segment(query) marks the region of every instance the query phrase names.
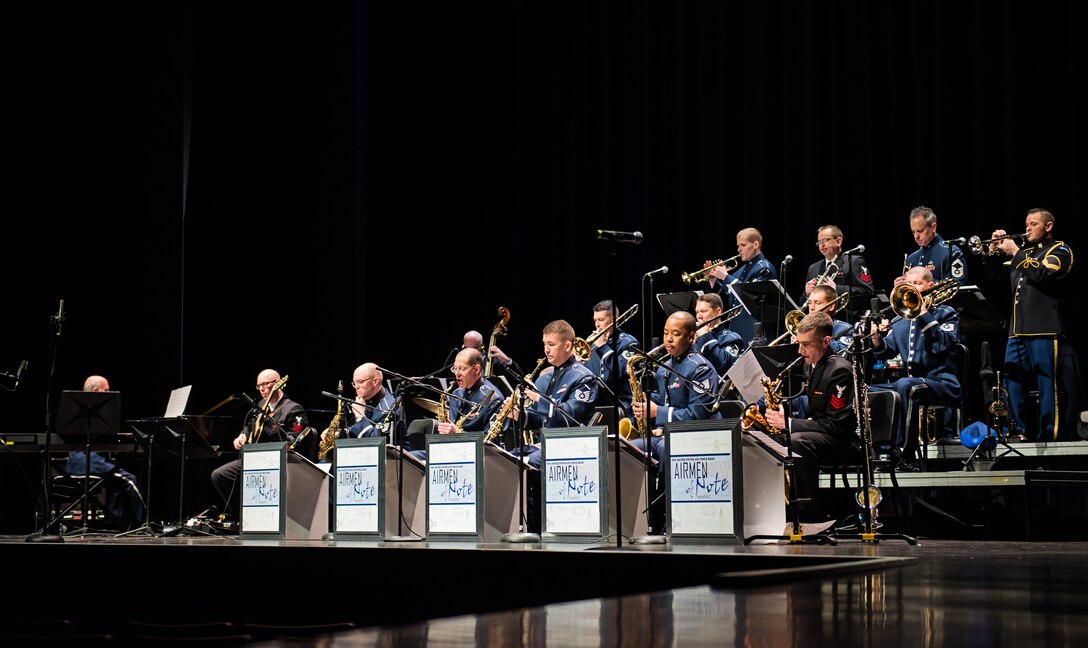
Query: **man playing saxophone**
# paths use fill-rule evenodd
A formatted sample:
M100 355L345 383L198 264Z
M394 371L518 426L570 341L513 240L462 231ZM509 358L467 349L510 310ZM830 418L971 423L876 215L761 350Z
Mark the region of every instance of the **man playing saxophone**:
M797 326L796 339L799 353L804 359L806 385L804 393L792 401L795 411L806 410L807 417L786 417L783 409L766 409L764 416L769 425L780 430L790 429L789 449L798 460L795 473L798 498L794 503L801 522L819 522L827 516L812 501L818 490L818 465L846 463L856 458L860 442L856 434L856 417L853 406L853 374L851 364L845 357L831 352L832 317L823 312L815 312L805 316ZM786 446L786 434L772 437ZM778 394L784 398L791 394Z
M375 363L364 363L354 370L352 383L356 392L356 400L362 402L362 413L358 411L357 406L353 404L352 409L356 415L356 422L346 428L345 436L350 438L363 437L374 437L380 435L390 436L389 443L395 443L403 437L406 427L406 420L403 408L397 405L395 396L383 387L383 375ZM328 429L321 434L322 443L326 442Z
M663 345L668 355L662 360L647 360L654 371L655 390L649 396L648 402L633 401L633 416L649 421L650 438L634 439L632 445L648 453L659 462L654 488L659 492L664 486L663 480L667 473L662 425L667 423L690 420L721 419L717 406L719 381L716 370L707 358L692 348L695 338L696 321L694 316L685 311L677 311L667 318L663 334ZM651 509L650 525L654 533L660 533L664 527L664 500L656 497L656 492L653 498L662 504Z

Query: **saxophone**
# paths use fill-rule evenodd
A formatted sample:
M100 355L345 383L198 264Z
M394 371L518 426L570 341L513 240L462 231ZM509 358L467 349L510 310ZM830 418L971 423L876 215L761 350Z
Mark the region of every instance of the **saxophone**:
M506 401L498 412L491 419L488 430L483 439L484 443L491 443L502 431L506 420L514 407L520 400L519 396L520 392L523 387L520 381L514 389L514 392ZM546 363L547 358L541 358L529 377L527 379L534 382Z
M627 363L627 370L632 396L632 403L637 402L645 402L645 395L642 389L640 381L636 375L634 366L637 361L646 359L645 355L638 354L630 357ZM647 437L647 422L646 417L632 417L635 421L634 428L639 439ZM620 436L626 439L630 439L632 432L632 425L629 418L624 417L620 422L618 427Z
M757 404L753 403L746 408L742 416L741 425L743 430L757 429L765 433L774 435L781 434L782 430L770 425L759 409ZM780 410L781 398L779 393L780 379L773 380L765 376L760 381L764 393L767 410Z
M319 461L331 461L330 454L335 446L335 441L339 438L342 427L341 418L342 420L343 401L338 399L336 413L331 421L319 446L319 450L318 457ZM342 396L343 390L343 380L338 382L337 394Z
M452 382L449 387L445 390L440 398L436 415L438 422L443 423L450 423L449 413L450 412L448 395L457 387L457 382Z

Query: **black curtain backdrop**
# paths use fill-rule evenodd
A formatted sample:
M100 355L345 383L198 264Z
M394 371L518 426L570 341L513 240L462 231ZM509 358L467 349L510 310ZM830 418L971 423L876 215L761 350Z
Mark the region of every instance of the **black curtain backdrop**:
M663 313L643 300L643 272L668 264L654 291L684 290L679 273L734 255L737 230L758 227L771 263L795 256L783 282L798 295L820 225L841 225L847 248L862 243L876 284L888 290L912 244L909 210L924 203L937 211L943 236L988 236L995 227L1020 232L1026 209L1042 205L1057 215L1057 235L1082 251L1086 192L1084 8L1076 2L440 3L130 3L16 2L1 9L5 81L3 237L6 276L0 371L13 371L24 358L31 368L16 393L2 392L3 431L42 431L62 389L78 389L88 373L103 373L122 394L125 419L159 415L172 387L193 384L192 413L253 387L257 373L268 366L290 376L287 393L310 409L332 411L334 404L321 396L365 360L413 376L439 368L468 328L490 335L501 305L510 310L509 335L500 345L528 368L541 356L541 329L550 319L568 319L583 338L592 331L592 305L605 297L644 307L626 328L640 338L660 335ZM1009 286L985 281L980 258L970 258L970 274L1002 311L1008 308ZM645 243L611 249L595 237L597 228L643 232ZM49 324L62 298L67 318L59 337Z

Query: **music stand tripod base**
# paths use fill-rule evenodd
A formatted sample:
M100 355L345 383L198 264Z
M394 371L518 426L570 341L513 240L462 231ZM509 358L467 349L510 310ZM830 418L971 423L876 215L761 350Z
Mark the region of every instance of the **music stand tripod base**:
M501 542L510 543L542 543L541 535L530 532L509 532L502 535L500 539Z
M647 535L635 536L629 539L629 543L635 545L660 545L667 544L667 537L664 535L651 535Z

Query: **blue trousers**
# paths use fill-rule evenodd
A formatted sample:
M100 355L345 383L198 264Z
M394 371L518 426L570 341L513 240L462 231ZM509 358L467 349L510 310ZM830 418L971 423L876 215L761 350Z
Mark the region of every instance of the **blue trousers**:
M1038 429L1035 441L1056 441L1059 435L1058 404L1059 396L1056 381L1058 372L1059 344L1056 338L1022 337L1011 337L1007 342L1004 365L1004 385L1008 392L1010 413L1021 434L1031 435ZM1038 419L1029 426L1026 415L1028 392L1038 389L1039 395Z
M900 398L900 406L896 431L896 446L901 449L905 449L907 445L908 435L912 433L908 428L917 428L917 412L909 412L910 408L925 404L944 405L951 407L957 406L960 395L959 385L921 377L905 376L892 383L877 384L870 386L870 391L896 391ZM914 386L925 384L929 388L915 390ZM912 390L914 390L914 398L910 399Z

